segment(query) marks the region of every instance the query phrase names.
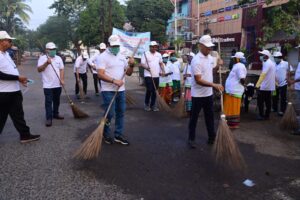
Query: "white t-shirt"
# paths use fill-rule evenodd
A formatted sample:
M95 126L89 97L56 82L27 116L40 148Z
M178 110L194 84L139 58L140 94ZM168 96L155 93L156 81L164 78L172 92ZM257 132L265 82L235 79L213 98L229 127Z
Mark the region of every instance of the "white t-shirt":
M118 80L122 79L123 76L128 65L128 63L125 57L120 53L117 54L117 56L113 55L109 50L106 50L106 51L96 57L95 63L96 65L96 69L104 69L106 75L115 79ZM118 86L112 83L106 82L101 80L101 90L104 91L116 91L118 87ZM124 84L120 87L119 91L124 91L125 89L125 84ZM125 81L125 77L124 76L123 81Z
M275 78L276 70L275 63L270 59L266 60L268 61L263 62L263 68L262 73L265 73L266 75L265 79L262 82L260 88L260 90L267 91L274 91L275 89Z
M180 73L180 69L181 65L179 61L177 61L173 63L171 61L170 64L170 68L173 73L172 76L172 80L179 80L180 82L181 78Z
M225 89L226 93L237 95L242 95L244 92L244 86L240 83L240 79L242 79L246 78L247 72L247 70L244 64L242 63L238 63L234 64L232 69L225 83Z
M88 64L92 66L93 65L95 64L95 61L98 55L100 55L100 51L97 50L95 54L91 57L90 58L89 60L88 58ZM93 74L97 74L97 71L96 70L92 68L92 70Z
M57 56L53 57L55 58L51 58L52 64L57 74L56 75L50 63L47 67L46 67L44 71L41 72L43 85L43 88L54 88L61 87L61 86L60 82L57 76L58 75L60 77L60 70L64 69L64 65L62 60L61 57ZM44 64L47 60L47 56L45 55L44 55L39 58L37 66L38 67Z
M212 56L209 55L205 56L200 52L196 54L192 60L191 65L192 78L191 93L192 97L207 97L212 95L213 91L212 87L200 86L202 85L197 84L195 79L194 76L197 75L201 75L201 79L202 79L209 82L213 82L213 74L214 62Z
M78 71L78 73L83 74L85 74L87 71L87 66L88 62L87 58L86 60L83 60L82 56L81 56L77 57L77 58L74 65L74 69L75 71L73 72L76 72L76 68Z
M9 55L8 52L1 52L0 50L0 70L1 72L6 74L19 76L19 73L17 68L14 62ZM19 80L0 80L0 92L15 92L20 90Z
M159 83L162 84L170 83L172 82L172 78L171 75L169 75L164 77L160 76L159 79ZM170 66L171 62L168 61L166 65L164 67L164 72L166 73L170 73L171 71ZM161 72L162 74L162 71Z
M278 81L278 85L281 86L279 87L287 85L287 74L289 70L288 62L282 60L278 65L275 62L276 68L276 80Z
M145 57L145 53L147 58L147 60L150 68L151 74L152 72L152 77L159 77L160 67L160 63L162 63L162 57L160 53L156 52L153 54L149 51L148 51L143 54L141 60L141 64L142 64L148 67ZM145 70L144 71L144 77L151 77L151 75L149 71Z
M188 74L186 75L191 75L191 65L190 64L186 64L186 66L184 68L183 75ZM191 87L192 79L192 77L186 77L185 82L186 83L184 83L186 87Z
M299 61L295 74L295 80L300 79L300 63ZM300 82L296 82L295 85L295 90L300 90Z

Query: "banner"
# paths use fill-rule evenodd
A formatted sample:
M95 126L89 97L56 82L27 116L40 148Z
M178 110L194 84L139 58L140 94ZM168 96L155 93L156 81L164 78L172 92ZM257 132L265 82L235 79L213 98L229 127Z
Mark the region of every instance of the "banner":
M115 28L113 28L113 30L112 34L114 35L118 35L120 37L121 47L120 53L127 57L131 57L134 50L140 41L141 40L140 46L139 47L134 57L137 58L141 58L141 57L144 52L149 50L150 40L150 32L139 33L137 32L128 32Z

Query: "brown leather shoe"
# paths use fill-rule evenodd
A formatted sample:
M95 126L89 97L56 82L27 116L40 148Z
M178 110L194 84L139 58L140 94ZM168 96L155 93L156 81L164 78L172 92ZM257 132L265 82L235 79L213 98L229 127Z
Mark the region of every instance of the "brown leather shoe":
M45 126L48 127L52 126L52 120L48 119L50 120L46 120Z
M59 115L53 117L54 119L63 120L65 118L63 116Z

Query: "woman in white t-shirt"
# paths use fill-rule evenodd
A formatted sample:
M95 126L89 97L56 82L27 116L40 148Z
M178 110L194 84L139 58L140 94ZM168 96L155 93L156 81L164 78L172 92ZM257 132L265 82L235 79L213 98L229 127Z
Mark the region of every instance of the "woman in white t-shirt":
M159 93L161 97L165 100L167 104L171 104L172 99L172 95L173 91L172 88L173 84L171 74L172 76L172 73L170 67L169 56L166 52L162 57L164 65L164 69L163 67L160 72L159 85Z
M245 65L240 61L244 59L245 59L244 54L245 53L239 52L235 52L237 53L233 56L232 56L234 64L232 69L225 83L224 105L224 113L226 116L227 122L229 127L232 128L237 128L239 127L240 119L240 112L242 96L244 92L244 85L247 72Z
M185 110L188 114L191 111L192 105L191 86L192 79L191 70L191 62L195 54L192 52L191 52L187 55L186 56L186 64L183 71L184 86L185 90L184 92L185 106Z

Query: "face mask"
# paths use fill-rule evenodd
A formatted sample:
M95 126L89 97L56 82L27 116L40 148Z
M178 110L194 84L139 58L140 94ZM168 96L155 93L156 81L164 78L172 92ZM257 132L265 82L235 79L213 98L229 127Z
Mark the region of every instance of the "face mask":
M49 50L49 56L53 58L53 56L54 58L56 54L56 50Z
M177 61L177 58L176 57L172 57L170 58L171 62L173 62Z
M120 51L120 47L110 47L109 49L112 54L116 56L119 52Z
M275 63L278 64L282 61L281 60L280 58L274 58Z
M260 56L259 58L261 62L264 62L264 56Z
M247 62L245 58L243 58L239 61L245 65L247 64Z
M166 63L168 62L168 58L163 58L163 62Z

